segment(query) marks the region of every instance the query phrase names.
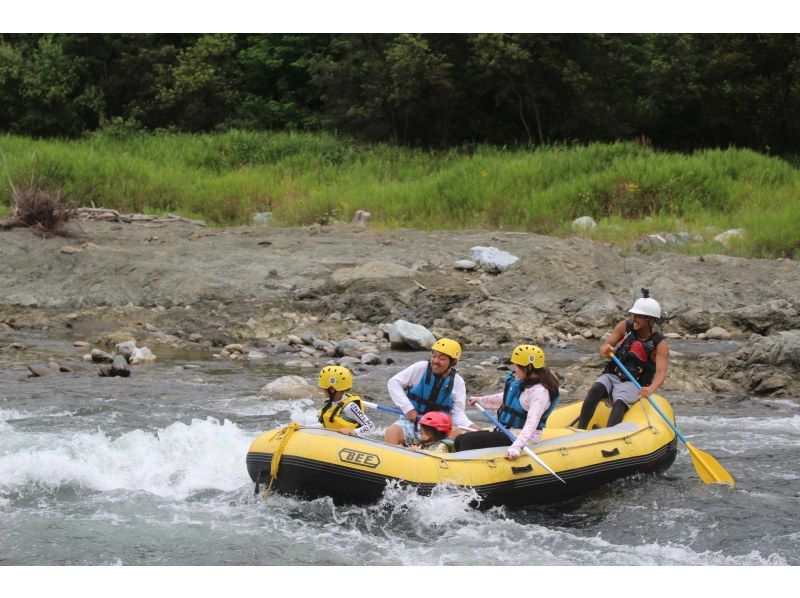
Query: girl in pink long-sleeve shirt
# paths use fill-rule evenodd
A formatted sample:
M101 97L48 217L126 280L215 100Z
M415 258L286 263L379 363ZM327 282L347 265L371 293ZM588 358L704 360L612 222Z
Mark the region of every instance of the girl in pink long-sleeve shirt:
M508 429L522 429L518 432L516 441L512 443L502 431L466 433L457 439L455 445L456 450L464 450L509 445L506 458L512 460L518 458L523 447L529 442L537 443L541 436L540 423L544 414L549 415L551 405L558 395L558 380L546 366L544 352L538 347L531 345L518 345L512 353L513 373L509 375L503 392L479 397L471 397L467 404L474 406L477 402L487 409L498 408L497 419Z

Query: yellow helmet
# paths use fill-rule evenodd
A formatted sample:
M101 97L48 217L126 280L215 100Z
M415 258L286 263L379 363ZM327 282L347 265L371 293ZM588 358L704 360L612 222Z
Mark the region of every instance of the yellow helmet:
M441 338L432 345L431 349L448 356L455 360L456 362L460 360L462 349L460 344L455 340L447 338Z
M542 368L545 364L545 355L543 350L537 346L525 344L519 345L513 350L510 361L513 363L524 367L528 365L533 365L534 368Z
M350 370L342 366L326 366L321 371L318 377L317 385L321 388L326 389L332 387L337 391L346 391L353 387L353 378Z

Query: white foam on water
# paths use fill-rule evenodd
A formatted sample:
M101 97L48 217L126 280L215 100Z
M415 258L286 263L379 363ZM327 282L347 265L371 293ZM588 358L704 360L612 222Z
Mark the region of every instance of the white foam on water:
M316 414L318 410L314 406L313 399L281 400L265 400L263 396L249 396L235 399L227 402L225 409L240 416L262 416L267 417L285 413L288 413L291 420L305 425L317 421Z
M800 415L793 415L789 417L766 418L762 417L744 417L728 418L716 416L712 417L692 416L684 416L679 418L678 423L682 429L688 423L692 428L696 427L702 429L710 428L732 430L743 430L763 432L781 432L800 435Z
M15 409L0 409L0 422L12 421L14 420L27 418L32 416L29 412L20 411Z
M792 409L800 409L800 404L796 401L791 400L787 399L762 399L758 402L764 402L763 403L781 407L786 407Z
M52 488L68 485L103 492L115 490L141 490L164 497L182 499L202 490L231 490L250 483L243 461L251 440L236 425L226 420L222 424L210 417L205 420L194 419L189 425L179 422L153 432L135 430L111 439L102 431L61 436L48 435L46 440L39 435L35 447L27 446L0 455L0 492L6 494L12 490L22 490L28 485Z

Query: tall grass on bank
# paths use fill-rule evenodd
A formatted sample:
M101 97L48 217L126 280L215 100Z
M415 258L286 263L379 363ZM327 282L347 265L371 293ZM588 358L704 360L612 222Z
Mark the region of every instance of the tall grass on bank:
M745 241L730 251L745 256L800 258L800 175L797 168L783 160L737 149L699 151L690 155L662 152L627 143L556 146L527 150L511 150L482 146L466 151L431 152L383 145L368 145L330 134L233 132L202 135L132 133L121 136L103 132L81 140L36 140L12 136L0 137L10 179L22 182L36 168L46 168L52 183L83 204L140 212L174 212L220 225L247 223L254 212L271 211L282 225L302 225L334 219L349 220L358 208L372 212L373 221L386 226L431 229L496 228L568 235L572 219L587 214L599 222L593 238L627 245L647 233L688 231L710 241L715 233L735 226L747 230ZM10 185L4 185L0 202L9 205Z

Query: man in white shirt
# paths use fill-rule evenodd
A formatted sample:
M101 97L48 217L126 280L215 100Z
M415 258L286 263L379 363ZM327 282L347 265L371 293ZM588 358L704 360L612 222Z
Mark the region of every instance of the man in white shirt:
M441 411L449 414L453 422L453 427L448 436L454 438L461 434L464 428L479 429L465 414L466 390L463 378L457 374L454 368L461 356L461 346L457 341L443 337L433 344L430 360L418 362L401 371L390 379L387 386L392 400L403 411L404 416L387 428L384 439L389 444L412 446L420 443L419 430L416 423L419 416L431 411Z

